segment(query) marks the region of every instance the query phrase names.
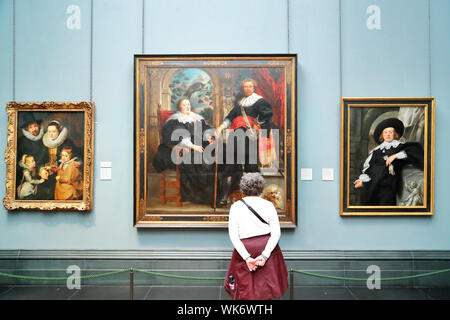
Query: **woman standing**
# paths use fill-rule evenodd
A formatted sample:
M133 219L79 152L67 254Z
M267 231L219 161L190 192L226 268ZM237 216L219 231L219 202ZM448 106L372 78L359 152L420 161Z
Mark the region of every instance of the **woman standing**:
M241 200L236 202L230 207L229 222L229 237L235 249L232 255L224 285L225 290L229 293L233 300L263 300L281 297L288 286L288 273L281 249L278 244L281 233L277 212L272 203L259 197L264 187L264 180L260 173L248 173L240 180L240 190L246 196Z

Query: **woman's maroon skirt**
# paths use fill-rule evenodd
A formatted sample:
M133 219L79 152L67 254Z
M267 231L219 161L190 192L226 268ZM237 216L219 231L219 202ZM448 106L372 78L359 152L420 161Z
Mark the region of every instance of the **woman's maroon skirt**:
M235 249L232 256L224 283L225 290L229 293L233 300L264 300L281 297L288 286L288 271L281 250L278 245L274 249L263 267L259 267L254 271L249 271L247 264ZM253 259L258 257L265 248L270 235L262 235L241 240ZM230 274L234 279L234 286L229 284Z

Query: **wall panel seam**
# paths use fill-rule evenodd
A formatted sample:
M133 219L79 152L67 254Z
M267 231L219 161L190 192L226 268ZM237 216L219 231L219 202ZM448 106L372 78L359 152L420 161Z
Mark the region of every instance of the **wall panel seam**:
M142 33L141 31L142 37L142 54L144 54L145 46L145 38L144 34L145 26L145 0L142 0Z
M290 0L287 0L287 52L290 53Z
M340 98L342 98L343 94L342 90L343 86L342 58L342 9L341 0L339 0L339 65L340 81Z
M429 72L429 96L432 97L432 68L431 70L432 65L431 58L432 60L431 52L432 48L431 50L431 0L428 0L428 44Z
M12 69L13 68L12 73L13 71L12 78L13 83L12 86L12 100L15 101L16 99L16 87L15 89L16 83L16 14L15 1L11 0L13 5L13 22L12 31L13 35L12 36L13 46L13 50L12 54L13 58L12 64L13 63Z
M93 0L91 0L90 5L91 16L90 19L90 80L89 78L90 84L90 101L93 101L93 25L94 15L93 4Z

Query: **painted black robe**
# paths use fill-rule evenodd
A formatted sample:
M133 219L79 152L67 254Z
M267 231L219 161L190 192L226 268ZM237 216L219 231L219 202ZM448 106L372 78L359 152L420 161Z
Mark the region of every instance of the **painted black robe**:
M396 196L401 192L402 184L402 178L401 173L404 166L408 164L412 164L420 170L424 170L424 152L422 146L418 143L410 143L401 143L396 147L392 147L388 149L377 149L372 152L372 156L369 162L369 167L363 172L369 176L371 180L363 183L363 204L377 206L396 206ZM392 163L395 174L391 175L386 164L385 156L388 157L403 151L407 154L407 158L401 159L395 159Z
M248 136L245 138L244 147L245 152L243 161L238 156L239 144L239 140L230 135L228 139L222 155L218 155L222 158L223 165L219 165L219 174L220 180L224 182L229 178L232 184L228 187L231 190L238 190L240 180L244 172L259 172L259 168L257 163L258 153L258 142L252 142ZM250 126L254 123L259 123L262 130L260 134L265 134L269 135L273 126L272 121L273 111L270 105L264 98L260 98L250 106L244 106L244 110L247 116L253 118L253 121L249 118ZM243 120L240 102L243 97L238 97L233 108L225 118L224 123L229 123L229 128L235 131L240 131L246 135L248 128ZM227 163L227 153L232 153L232 156L228 156L228 159L233 159L233 163ZM225 190L228 188L225 185L221 185L220 190ZM220 194L220 199L227 195ZM234 138L234 143L230 140ZM250 149L255 147L255 151Z
M252 117L258 120L259 123L261 123L261 129L266 129L268 132L272 127L272 120L273 112L272 108L268 102L262 98L258 100L252 105L244 107L245 112L248 117ZM236 102L233 108L225 118L224 121L228 120L232 123L237 117L242 116L241 108L238 102Z
M215 163L207 164L203 159L202 154L187 147L188 155L184 152L183 159L188 161L180 163L178 167L180 174L180 193L182 202L189 201L195 203L212 205L214 200ZM162 143L159 145L157 154L153 160L153 165L159 173L167 169L176 169L176 165L172 160L172 151L174 146L179 145L183 145L182 140L187 138L192 144L198 144L198 141L194 141L194 134L200 133L201 144L205 149L210 143L202 139L203 135L206 130L211 129L202 117L196 115L195 120L188 122L181 122L176 117L172 117L167 120L162 131ZM172 140L172 135L176 129L183 129L185 134ZM202 159L201 163L194 163L194 157L197 153L198 158Z
M253 152L249 149L256 145L256 150L253 150L257 159L257 148L258 144L257 142L252 145L249 137L245 137L245 153L244 162L240 161L240 166L237 154L239 141L231 135L228 139L226 152L228 153L232 152L234 156L234 162L231 166L228 164L226 171L232 172L237 170L247 172L259 172L257 163L252 163L250 153ZM259 123L262 130L260 134L269 134L272 127L272 119L273 111L269 103L261 97L260 99L250 106L245 106L244 110L249 120L250 124ZM248 129L247 125L243 120L241 107L237 101L234 107L225 118L224 121L230 124L229 128L235 131L240 131L244 134L246 134ZM234 144L231 143L230 139L235 139ZM250 118L254 118L253 122ZM228 147L233 145L233 147Z

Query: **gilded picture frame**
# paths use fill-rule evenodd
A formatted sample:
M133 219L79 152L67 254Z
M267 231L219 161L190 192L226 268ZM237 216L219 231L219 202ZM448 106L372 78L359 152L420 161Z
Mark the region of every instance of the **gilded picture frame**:
M227 227L230 204L242 197L236 184L244 173L257 171L262 173L266 183L266 191L273 187L281 228L293 228L297 225L296 144L296 80L297 56L293 54L262 55L135 55L134 60L135 75L134 84L135 119L134 136L135 151L134 156L134 223L136 227L193 227L198 228ZM236 121L230 121L230 126L215 136L215 132L231 113L242 93L242 82L249 78L253 79L254 92L270 105L266 114L260 109L258 115L254 115L250 106L248 117L252 123L262 123L257 131L257 168L243 165L232 171L228 165L220 162L221 147L231 151L230 137ZM187 98L194 123L202 123L201 129L207 127L213 132L211 140L201 139L199 145L203 145L202 152L187 146L181 140L177 146L166 143L166 134L175 122L182 126L189 122L182 122L180 101ZM166 160L183 157L194 158L201 153L200 165L194 166L195 160L188 166L182 159L180 164L175 166ZM212 164L207 165L206 155L212 145L218 147L212 151ZM269 112L271 127L264 132L265 118ZM181 152L176 148L184 146Z
M434 214L434 160L435 98L341 98L340 205L340 216L400 216L404 215L419 216L430 216Z
M88 211L92 209L93 203L93 172L94 150L94 102L8 102L6 108L8 119L7 148L5 152L6 172L6 192L3 202L5 209L9 210L76 211Z

